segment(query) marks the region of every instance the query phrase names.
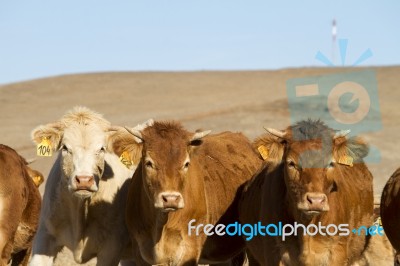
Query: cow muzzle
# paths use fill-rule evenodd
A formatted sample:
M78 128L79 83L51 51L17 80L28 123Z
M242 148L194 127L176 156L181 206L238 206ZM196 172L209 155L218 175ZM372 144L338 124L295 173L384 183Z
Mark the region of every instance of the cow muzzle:
M299 205L299 209L308 215L317 215L323 212L329 211L329 207L327 195L323 193L319 193L309 192L304 195L303 202Z
M97 185L96 185L94 176L80 176L76 175L74 180L75 184L75 190L76 192L80 191L95 192L97 191Z
M164 193L159 193L156 201L155 206L157 208L162 210L160 211L166 212L175 211L184 207L184 201L182 196L181 193L177 192L162 192Z

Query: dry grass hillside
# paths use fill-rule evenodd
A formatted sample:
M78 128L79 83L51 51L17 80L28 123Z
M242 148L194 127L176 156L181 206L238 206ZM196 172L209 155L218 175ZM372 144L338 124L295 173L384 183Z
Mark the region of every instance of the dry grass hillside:
M112 124L133 126L149 118L160 119L174 119L182 121L188 129L193 130L200 128L217 132L226 130L243 132L251 139L264 133L263 126L282 129L289 125L290 119L286 91L286 81L291 78L305 77L360 70L347 68L303 68L301 69L286 69L273 71L203 72L142 72L81 74L53 77L0 86L0 143L11 146L27 158L35 158L35 147L30 139L30 132L36 126L57 120L68 110L77 105L83 105L102 113ZM400 67L380 67L371 69L376 71L383 128L381 131L362 135L381 151L382 159L380 163L371 164L370 168L375 178L375 193L379 194L385 182L400 164L399 144L397 138L400 127L400 87ZM53 162L54 158L40 158L32 165L47 175ZM68 258L68 254L59 259L58 265L74 265Z

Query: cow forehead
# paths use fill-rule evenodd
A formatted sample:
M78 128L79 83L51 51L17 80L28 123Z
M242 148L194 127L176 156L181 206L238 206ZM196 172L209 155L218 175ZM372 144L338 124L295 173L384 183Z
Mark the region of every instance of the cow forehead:
M72 148L81 148L85 150L99 149L106 144L106 134L103 128L95 124L88 124L84 125L78 124L80 125L76 125L70 126L64 130L63 143L67 145Z
M181 163L181 161L185 160L187 156L188 152L188 143L182 140L178 140L166 140L149 143L149 144L144 146L145 152L146 155L151 157L154 161L160 164L168 163L170 164Z
M306 141L296 142L291 145L288 150L287 157L292 160L296 161L303 168L324 168L332 161L333 155L332 143L326 142L322 142L319 140L314 140L310 141Z

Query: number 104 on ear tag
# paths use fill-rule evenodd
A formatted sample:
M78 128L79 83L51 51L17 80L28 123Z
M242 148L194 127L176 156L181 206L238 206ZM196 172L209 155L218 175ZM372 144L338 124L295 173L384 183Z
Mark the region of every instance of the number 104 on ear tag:
M45 156L47 157L52 156L52 151L49 139L47 138L43 138L41 142L37 146L37 155L40 156Z

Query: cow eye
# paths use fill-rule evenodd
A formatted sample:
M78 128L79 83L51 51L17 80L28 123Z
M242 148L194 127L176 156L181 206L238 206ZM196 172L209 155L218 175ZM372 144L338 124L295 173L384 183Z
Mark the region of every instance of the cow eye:
M145 166L148 168L154 168L153 165L154 164L150 161L148 159L145 163Z
M332 161L331 161L328 166L327 168L329 169L334 167L335 165L336 164Z
M70 153L70 152L66 145L62 145L61 150L63 152Z
M105 153L105 148L103 147L101 147L96 154L97 155L101 155Z
M186 169L189 167L190 163L188 160L184 165L183 168Z
M287 162L288 167L291 168L296 168L296 165L294 161L290 160Z

